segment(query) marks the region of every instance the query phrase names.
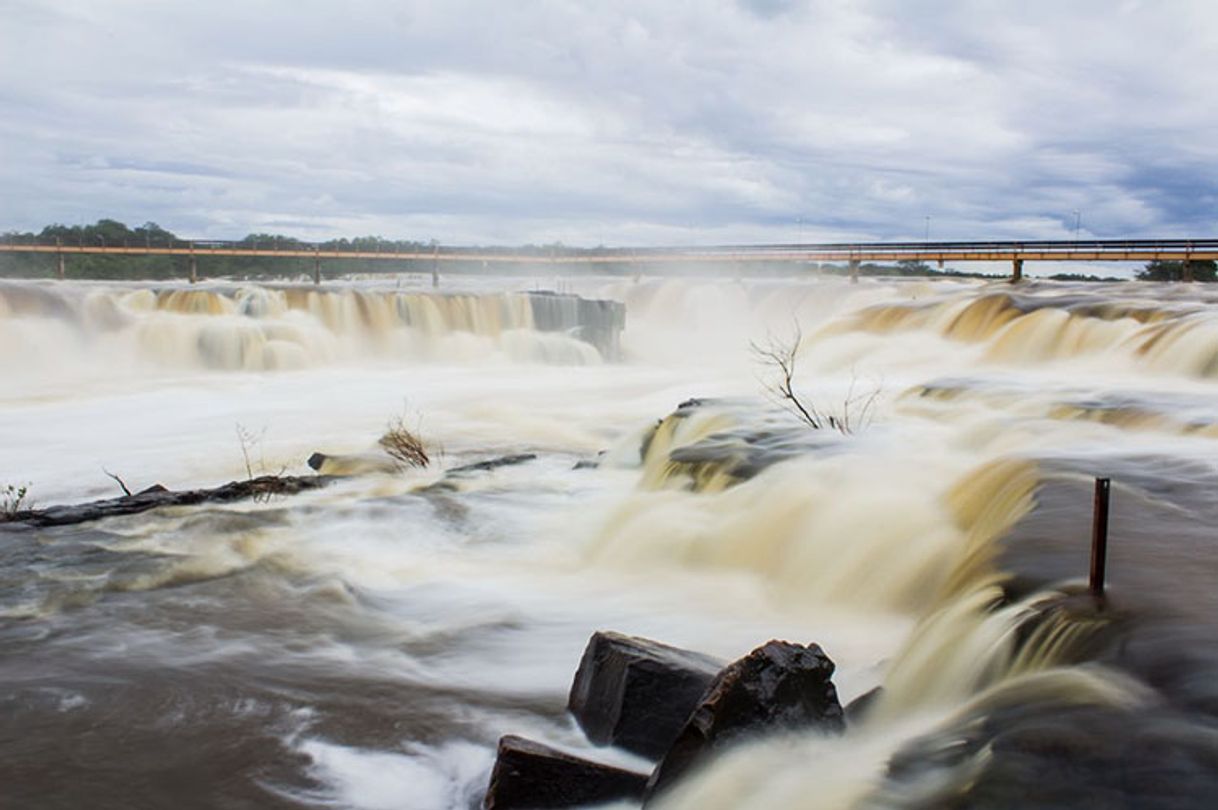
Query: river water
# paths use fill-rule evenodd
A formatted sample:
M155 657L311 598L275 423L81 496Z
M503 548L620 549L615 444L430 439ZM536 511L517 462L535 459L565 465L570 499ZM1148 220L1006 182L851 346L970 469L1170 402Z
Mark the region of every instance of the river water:
M28 484L36 506L117 496L113 472L131 486L204 487L263 473L301 473L315 450L352 460L343 471L359 472L389 421L402 418L428 441L436 461L429 470L353 474L322 490L267 501L177 508L52 530L0 525L0 807L465 808L479 805L499 735L513 732L622 764L643 766L626 753L588 748L563 709L585 640L597 628L635 633L731 659L772 638L819 643L834 660L843 703L883 685L872 711L842 737L777 735L731 751L665 797L668 808L1211 807L1218 798L1218 556L1214 544L1218 383L1218 298L1201 285L1008 283L808 279L454 279L408 277L338 282L319 293L303 286L0 283L0 484ZM776 376L751 347L798 341L795 387L802 400L853 428L812 430L765 392ZM1114 479L1108 599L1101 607L1085 596L1093 476ZM445 469L519 452L536 459L452 478ZM625 330L609 305L580 305L572 296L624 304Z

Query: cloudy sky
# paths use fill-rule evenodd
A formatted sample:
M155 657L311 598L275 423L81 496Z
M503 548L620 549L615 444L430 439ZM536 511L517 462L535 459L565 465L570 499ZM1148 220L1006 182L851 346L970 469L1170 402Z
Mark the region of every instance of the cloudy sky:
M368 234L463 243L560 241L583 245L869 238L1043 238L1071 237L1079 219L1083 237L1214 235L1218 228L1218 3L1213 0L961 0L429 0L0 0L0 230L36 230L48 222L83 223L108 215L134 225L151 219L185 236L223 238L270 230L308 238Z

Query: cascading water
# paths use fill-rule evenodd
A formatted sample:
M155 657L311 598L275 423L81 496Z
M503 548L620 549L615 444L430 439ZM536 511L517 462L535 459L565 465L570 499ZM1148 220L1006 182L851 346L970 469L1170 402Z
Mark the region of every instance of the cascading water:
M301 471L311 451L366 460L387 423L406 410L441 460L428 471L354 462L325 470L352 474L323 490L262 502L176 508L53 530L0 524L0 783L13 806L476 807L499 734L516 733L635 768L643 764L622 752L592 749L563 714L566 689L590 632L617 629L732 658L773 637L819 642L838 665L835 681L845 702L882 687L843 737L787 733L734 747L661 798L660 807L893 808L1047 806L1194 806L1217 790L1218 639L1205 575L1218 561L1209 539L1217 390L1218 300L1201 287L1122 284L1004 284L805 280L564 279L564 296L536 291L537 283L485 278L439 292L354 281L340 287L0 284L0 484L29 482L33 498L48 503L116 495L104 467L133 485L205 486L256 472ZM815 430L766 393L774 372L749 348L799 337L794 391L820 413L839 416L864 394L875 408L851 430ZM1116 481L1111 592L1102 611L1084 593L1091 475ZM514 452L536 459L448 476L444 470Z

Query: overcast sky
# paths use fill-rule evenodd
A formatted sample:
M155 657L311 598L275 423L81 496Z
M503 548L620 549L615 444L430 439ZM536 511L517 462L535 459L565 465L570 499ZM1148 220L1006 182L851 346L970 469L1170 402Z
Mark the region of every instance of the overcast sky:
M1218 1L828 0L392 0L0 0L0 229L36 230L48 222L85 223L107 215L134 225L151 219L184 236L222 238L269 230L309 238L374 234L464 243L554 241L585 245L875 238L983 238L1072 238L1078 212L1083 237L1215 235L1218 225Z

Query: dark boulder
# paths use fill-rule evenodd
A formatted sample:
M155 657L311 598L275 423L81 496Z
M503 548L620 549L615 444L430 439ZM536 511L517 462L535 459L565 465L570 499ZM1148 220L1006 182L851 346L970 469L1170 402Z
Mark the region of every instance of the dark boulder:
M615 745L655 760L663 757L722 666L721 661L702 654L676 648L646 639L610 632L597 632L591 638L583 655L570 692L568 708L593 743Z
M844 729L843 711L831 679L835 666L817 644L805 646L788 642L771 641L722 670L690 716L673 745L653 773L648 788L649 798L670 786L681 776L709 755L750 735L788 730L816 728L828 732L838 733Z
M487 810L514 810L518 808L563 808L625 800L639 801L647 783L646 775L582 759L542 744L512 735L501 738L484 805Z

